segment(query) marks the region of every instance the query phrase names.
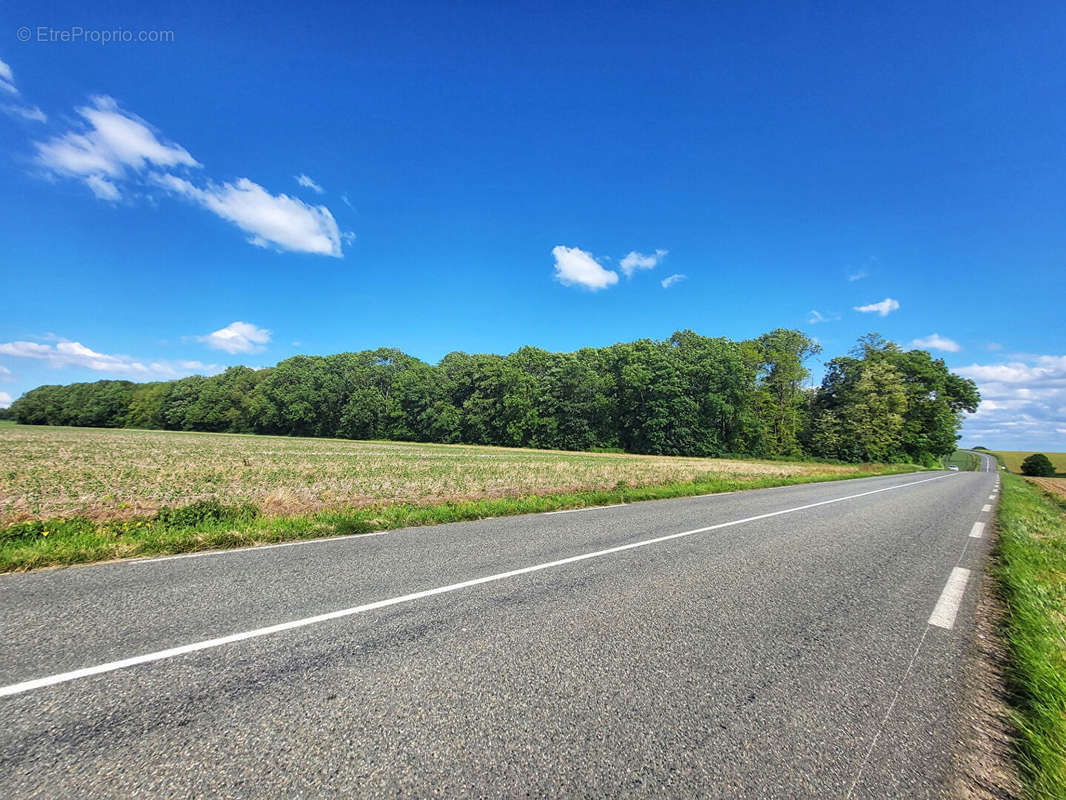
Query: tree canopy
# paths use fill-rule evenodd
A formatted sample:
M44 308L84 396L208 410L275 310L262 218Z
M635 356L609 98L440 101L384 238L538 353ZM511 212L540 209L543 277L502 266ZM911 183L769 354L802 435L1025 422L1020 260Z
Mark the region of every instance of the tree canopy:
M828 361L821 387L809 388L807 362L822 351L819 345L800 331L779 329L747 341L703 337L687 329L661 341L647 339L561 354L526 346L509 355L450 353L435 366L390 348L323 356L296 356L259 371L238 365L211 377L196 376L165 382L102 381L36 388L14 401L9 414L23 424L123 427L481 444L574 450L619 449L635 453L704 456L731 454L761 457L812 456L849 461L904 460L929 463L955 450L962 413L975 411L980 398L973 382L950 373L942 361L921 350L906 351L874 334L864 337L849 355Z
M1035 453L1026 457L1021 464L1021 471L1023 475L1034 477L1054 477L1056 474L1055 468L1050 459L1044 453Z

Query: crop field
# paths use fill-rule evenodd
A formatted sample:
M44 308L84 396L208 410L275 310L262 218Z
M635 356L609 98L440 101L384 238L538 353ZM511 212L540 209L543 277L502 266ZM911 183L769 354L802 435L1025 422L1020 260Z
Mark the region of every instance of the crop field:
M1058 474L1066 475L1066 453L1061 452L1039 451L993 451L995 455L1000 456L1009 471L1016 474L1020 474L1022 461L1034 452L1043 452L1050 459Z
M831 465L785 462L766 462L510 449L505 448L173 432L4 425L0 431L0 528L19 521L81 516L94 520L126 520L152 515L164 506L177 507L208 499L231 504L253 504L268 517L406 503L428 506L449 502L558 493L703 481L718 477L742 483L768 478L839 476L871 470L869 465Z
M1048 492L1057 495L1066 501L1066 478L1039 478L1031 477L1026 479Z
M973 452L962 450L957 450L945 460L948 466L954 465L959 467L960 471L977 471L980 467L980 457Z

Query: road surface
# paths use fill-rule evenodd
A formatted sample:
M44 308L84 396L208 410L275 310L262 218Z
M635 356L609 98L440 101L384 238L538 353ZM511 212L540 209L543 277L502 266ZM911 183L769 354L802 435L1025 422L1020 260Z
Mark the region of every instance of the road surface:
M980 473L929 472L465 523L306 543L0 576L0 797L153 797L490 796L939 797L952 781L982 564L999 478L993 467Z

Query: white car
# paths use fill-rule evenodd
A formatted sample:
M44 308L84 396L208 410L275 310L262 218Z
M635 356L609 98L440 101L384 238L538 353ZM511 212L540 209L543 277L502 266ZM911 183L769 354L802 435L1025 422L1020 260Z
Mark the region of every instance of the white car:
M947 468L952 471L959 471L959 466L957 465L951 465Z

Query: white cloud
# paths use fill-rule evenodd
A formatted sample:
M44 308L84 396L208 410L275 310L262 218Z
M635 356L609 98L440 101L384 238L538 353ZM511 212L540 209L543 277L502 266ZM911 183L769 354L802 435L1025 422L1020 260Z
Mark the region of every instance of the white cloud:
M12 396L6 392L0 392L0 408L6 409L12 404L13 400Z
M663 249L657 249L654 254L645 255L635 251L629 253L619 262L619 267L624 274L629 277L636 271L642 269L652 269L662 262L663 258L668 254L668 251Z
M137 360L129 356L100 353L85 346L79 342L63 340L54 345L23 341L0 343L0 354L46 361L53 368L76 367L119 375L141 378L172 378L195 373L211 374L222 370L218 365L202 363L198 361L181 361L177 362Z
M295 179L300 186L311 189L318 194L323 194L325 190L310 177L303 173L295 177Z
M9 115L36 122L47 122L47 116L39 107L19 104L4 104L0 108ZM15 83L13 71L9 65L0 60L0 93L7 94L14 98L19 98L21 95Z
M893 311L897 310L900 306L899 302L891 298L887 298L882 301L866 305L854 307L854 310L864 313L876 313L881 316L884 317Z
M105 200L115 201L120 198L120 193L116 186L111 181L104 177L97 175L91 175L84 179L86 183L97 198Z
M973 364L952 370L976 382L983 399L977 412L965 421L963 432L967 443L1005 449L1048 450L1066 450L1066 437L1061 429L1066 430L1066 356L1034 355L1024 359L995 364Z
M78 108L77 112L86 122L77 130L72 130L42 142L35 142L38 163L56 173L84 180L99 198L111 200L118 199L119 191L114 182L144 171L148 167L170 168L179 166L200 167L199 163L180 145L160 139L147 122L120 108L112 98L105 96L91 97L91 105ZM111 187L101 194L100 189L102 180L107 180Z
M352 242L354 234L341 233L331 212L324 206L314 206L284 194L275 195L245 177L232 182L191 181L174 173L175 168L193 169L201 166L185 148L164 138L144 120L124 110L110 96L91 97L91 104L77 109L82 121L73 129L44 141L35 142L37 163L52 173L82 180L98 199L113 202L122 199L127 183L160 186L193 201L248 233L250 243L260 247L274 246L284 250L342 257L342 242ZM321 192L321 188L305 174L297 177L300 184Z
M811 310L808 319L808 324L814 325L819 323L836 321L840 319L840 314L830 314L824 315L816 310Z
M616 272L604 269L590 254L578 248L569 248L561 245L553 248L552 253L555 259L555 278L565 285L580 285L594 291L616 284L619 280Z
M204 336L197 336L197 340L206 344L211 348L225 351L232 354L258 352L265 349L265 345L271 341L271 335L270 331L242 321L236 321L227 326Z
M937 332L926 337L918 338L911 341L909 347L914 348L939 350L947 352L958 352L963 348L956 342L948 338L940 336Z
M663 279L661 283L662 288L667 289L682 281L686 280L688 276L678 273L677 274L673 274Z
M12 69L8 64L0 60L0 90L14 95L19 95L18 89L16 88Z
M272 244L284 250L342 257L341 233L329 209L324 206L311 206L298 199L284 194L272 195L261 186L246 178L240 178L235 183L209 184L204 188L197 187L189 181L170 174L153 175L154 182L197 203L250 234L249 241L256 246L266 247Z
M0 366L0 375L5 376L11 375L11 371L7 368L1 365Z
M850 282L855 282L863 279L869 275L865 270L860 270L855 272L847 274L847 280Z
M46 114L37 106L31 106L9 105L11 104L2 106L3 111L7 114L31 121L40 122L46 122L48 118Z

